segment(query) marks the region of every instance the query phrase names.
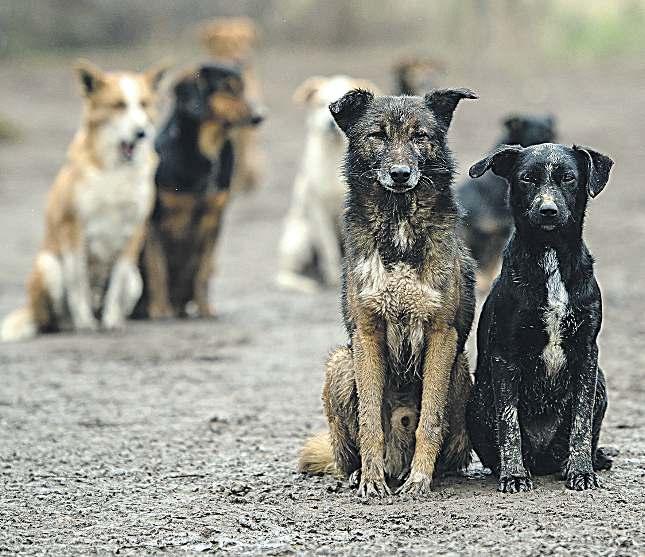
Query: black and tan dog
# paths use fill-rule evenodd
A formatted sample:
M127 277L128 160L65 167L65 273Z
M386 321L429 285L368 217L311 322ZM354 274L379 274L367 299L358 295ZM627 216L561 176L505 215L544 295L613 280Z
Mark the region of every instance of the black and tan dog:
M197 315L204 317L212 316L213 311L208 301L208 287L213 265L213 254L221 225L223 212L228 202L234 166L234 134L243 127L260 124L261 119L244 96L244 83L238 70L224 65L205 65L177 82L174 90L175 102L168 122L157 138L156 145L160 160L156 175L156 203L150 221L141 263L144 280L144 291L134 317L153 317L186 316L188 302L194 302Z
M330 431L309 440L301 453L300 470L313 473L328 472L351 477L361 496L390 494L389 481L405 480L397 492L416 494L428 493L436 471L461 468L470 461L470 447L465 428L465 405L471 386L464 346L471 327L474 308L473 263L457 233L458 210L450 187L454 176L454 162L445 140L456 104L464 98L477 98L469 89L437 90L423 97L375 97L365 90L353 90L329 107L337 123L349 139L344 173L349 186L345 224L346 230L343 291L343 312L350 344L335 351L328 361L323 398Z
M593 260L582 238L583 224L588 198L596 197L605 188L613 162L609 158L590 149L551 144L528 147L504 147L472 167L469 174L477 178L489 169L510 183L510 204L516 228L504 253L502 270L484 305L478 329L478 360L473 395L468 405L468 425L473 445L483 464L499 476L498 490L505 492L526 491L532 489L531 474L563 473L568 488L582 490L600 485L594 470L610 468L612 462L597 446L607 400L604 376L598 365L597 336L601 326L602 314L601 294L594 276Z
M505 180L491 173L481 177L467 179L457 188L458 198L465 213L462 230L465 239L478 265L477 282L480 290L487 291L500 268L502 252L512 230L512 218L508 204L508 187ZM511 115L504 120L504 134L497 145L519 145L526 147L542 143L552 142L556 139L555 122L552 116Z

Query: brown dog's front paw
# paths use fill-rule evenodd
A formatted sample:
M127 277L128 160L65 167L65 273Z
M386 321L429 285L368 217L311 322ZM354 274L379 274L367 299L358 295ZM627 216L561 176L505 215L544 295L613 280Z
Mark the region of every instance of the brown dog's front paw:
M600 481L596 473L592 471L588 471L582 472L578 471L568 473L567 476L565 486L569 489L579 491L590 489L599 488L600 486Z
M209 319L210 318L214 318L216 314L215 310L213 306L209 304L198 304L197 309L197 314L199 318Z
M533 485L532 481L528 475L503 475L505 476L500 476L498 486L498 491L505 493L510 493L527 492L533 490Z
M362 472L361 475L357 493L359 497L365 499L375 497L380 498L391 495L391 491L385 480L383 473L377 478L369 477Z
M398 489L396 493L402 495L423 496L427 496L431 494L432 480L432 476L421 472L415 471L413 468L406 480Z
M169 305L160 305L156 304L154 305L150 305L148 309L148 314L151 319L169 319L174 317L174 313L172 309Z

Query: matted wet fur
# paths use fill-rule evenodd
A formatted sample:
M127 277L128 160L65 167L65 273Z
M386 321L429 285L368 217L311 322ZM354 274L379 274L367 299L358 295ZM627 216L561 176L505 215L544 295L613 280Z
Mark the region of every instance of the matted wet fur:
M48 195L45 217L44 238L28 282L28 298L26 306L10 314L3 323L0 337L4 340L20 340L39 333L69 330L117 329L121 327L141 294L141 280L137 263L144 236L145 226L154 199L153 174L156 162L153 146L157 91L164 69L158 68L142 73L104 71L87 61L79 61L75 69L84 100L81 124L68 151L67 157Z
M593 259L581 237L588 198L597 196L608 182L612 159L590 149L549 143L526 148L505 146L471 167L470 176L478 177L489 169L510 183L510 204L516 228L505 250L502 269L484 305L478 327L478 355L474 390L468 405L468 425L474 447L484 466L491 468L499 478L498 491L513 493L532 489L531 474L561 473L569 489L582 490L598 487L599 483L595 470L610 468L612 460L597 446L607 402L604 374L598 366L597 338L602 320L601 292L594 276Z
M512 217L508 203L508 186L505 180L491 173L478 178L467 178L457 187L457 196L464 213L463 225L460 229L469 248L477 264L477 284L479 291L487 292L500 269L502 252L513 228ZM497 145L520 145L524 147L554 141L556 137L555 120L551 115L537 115L515 114L505 118L503 122L504 132Z
M243 126L258 125L261 120L245 97L243 80L238 70L228 65L204 65L181 79L174 88L175 103L168 122L157 138L156 144L160 159L155 178L157 190L155 207L150 219L146 241L140 264L144 281L143 294L133 316L156 318L187 315L190 302L194 303L196 315L203 317L213 316L214 311L208 301L208 289L213 267L214 250L229 197L235 157L234 136Z
M252 19L245 17L218 17L200 24L198 28L199 39L215 62L235 65L240 68L245 84L247 98L256 105L256 110L260 111L262 95L261 84L253 63L253 55L260 36L259 28ZM250 192L260 184L265 164L265 155L258 142L258 131L248 127L240 130L233 139L236 155L236 159L231 188L234 191Z
M457 233L458 212L451 188L455 165L445 140L454 109L462 98L477 98L469 89L437 90L422 97L376 97L364 90L353 90L329 107L349 141L344 172L349 186L345 223L346 230L343 287L343 313L350 344L334 351L327 364L323 399L330 437L320 436L304 445L299 468L307 473L333 470L358 485L359 496L382 496L391 492L388 482L401 482L398 493L422 494L429 492L435 472L460 469L470 462L470 443L466 432L464 408L471 386L464 347L474 318L474 265Z

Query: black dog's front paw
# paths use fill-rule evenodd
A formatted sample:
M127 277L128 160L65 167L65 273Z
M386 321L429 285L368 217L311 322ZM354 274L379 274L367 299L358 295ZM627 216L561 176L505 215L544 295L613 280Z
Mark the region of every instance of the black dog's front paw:
M595 472L591 471L585 472L571 472L567 474L565 486L569 489L580 491L589 489L600 488L600 481Z
M527 492L533 490L533 485L532 481L528 475L524 475L520 476L516 475L507 475L503 476L500 476L498 486L498 491L505 493L510 493Z

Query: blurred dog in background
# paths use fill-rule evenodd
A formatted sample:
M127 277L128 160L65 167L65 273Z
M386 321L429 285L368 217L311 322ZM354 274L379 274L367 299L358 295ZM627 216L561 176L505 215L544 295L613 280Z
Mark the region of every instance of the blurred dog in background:
M154 198L153 176L156 160L152 147L154 113L158 86L163 74L162 68L139 74L126 72L105 72L86 61L80 61L76 68L84 99L84 109L80 128L71 144L66 162L58 175L49 194L46 211L45 237L29 280L27 306L11 314L3 323L1 334L3 340L16 340L31 337L38 333L65 330L95 330L101 324L106 330L121 327L140 296L142 285L137 263L145 232L145 226Z
M443 66L430 58L410 56L402 59L395 63L393 70L396 85L395 86L396 94L403 95L423 95L429 91L436 88L438 84L438 76L445 71Z
M221 17L202 23L197 30L202 44L216 62L239 66L244 80L246 97L253 102L258 112L262 112L261 105L261 87L252 62L254 50L259 39L259 31L252 19L244 17ZM249 192L256 188L259 184L263 170L265 157L258 145L257 131L252 128L246 128L238 133L235 140L236 164L232 187L233 191Z
M234 163L237 152L236 136L244 127L257 125L263 120L246 97L243 78L237 68L220 64L204 65L180 79L174 89L174 104L168 122L157 137L156 146L160 159L155 178L157 188L156 203L151 217L141 264L145 290L133 316L158 318L175 316L184 317L191 313L189 303L195 303L197 316L212 317L213 310L208 301L208 287L212 272L214 251L236 168Z
M513 222L507 199L508 195L508 186L505 180L491 173L481 177L466 179L458 188L458 197L465 214L461 231L478 265L477 282L479 291L487 291L493 279L498 275L504 246L513 228ZM556 127L554 118L550 115L534 116L521 114L508 116L503 123L505 132L497 146L505 144L527 147L537 144L553 142L556 138Z
M350 89L359 88L377 91L377 87L370 82L341 75L329 77L311 77L301 84L294 93L294 102L307 107L307 135L301 167L294 184L291 205L286 219L280 246L280 271L276 281L283 287L309 292L318 289L321 285L336 286L340 284L342 253L341 220L347 187L341 173L342 160L346 149L346 140L329 111L329 105L341 97Z

